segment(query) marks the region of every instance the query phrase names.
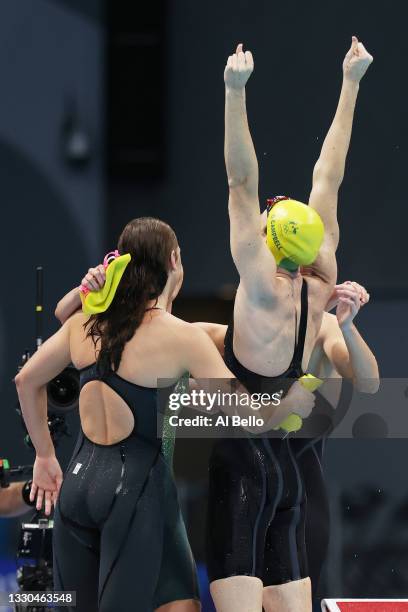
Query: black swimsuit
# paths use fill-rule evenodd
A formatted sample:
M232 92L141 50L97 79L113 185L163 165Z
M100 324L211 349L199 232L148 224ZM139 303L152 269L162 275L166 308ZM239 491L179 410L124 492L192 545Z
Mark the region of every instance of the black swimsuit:
M305 538L306 516L306 490L302 464L306 466L312 456L313 479L314 491L320 490L324 492L322 474L314 452L303 452L310 440L282 437L281 431L278 437L261 436L238 439L225 439L215 443L210 461L210 473L207 542L207 560L209 576L211 581L236 575L246 575L259 577L265 586L281 584L309 576ZM308 307L307 282L303 281L301 296L301 313L298 336L289 368L278 377L267 377L251 372L236 359L233 349L233 325L229 325L225 339L225 362L240 382L252 393L265 392L271 394L279 390L287 391L296 379L303 375L302 366L303 353L307 327Z
M143 612L151 612L158 607L172 601L198 598L196 571L179 506L176 489L171 470L162 453L161 443L157 436L157 389L143 387L127 381L112 371L99 378L95 364L81 370L81 388L92 380L101 380L112 389L127 403L135 419L135 427L130 435L116 444L100 445L89 440L81 430L75 451L65 475L54 518L54 590L77 591L76 612L124 612L133 609Z

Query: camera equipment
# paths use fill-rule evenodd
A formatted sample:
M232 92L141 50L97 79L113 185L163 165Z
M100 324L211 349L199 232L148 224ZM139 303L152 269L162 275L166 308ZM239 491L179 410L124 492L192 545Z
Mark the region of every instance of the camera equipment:
M51 591L53 587L52 537L53 521L46 518L41 518L41 513L37 513L30 522L22 523L20 534L17 554L17 558L20 562L17 572L17 583L22 591ZM47 612L50 608L42 606L31 606L28 608L21 608L21 610L33 612ZM20 606L16 605L15 612L20 612Z
M69 431L65 421L66 414L78 408L79 389L79 373L72 365L68 366L51 381L47 384L48 420L48 425L54 445L57 446L60 439L65 435L70 436ZM36 269L36 294L35 317L36 341L36 351L40 348L43 342L42 336L43 292L43 268L39 265ZM33 448L32 442L26 429L19 404L16 409L22 421L26 434L24 440L29 447ZM25 350L22 356L22 360L18 367L19 372L31 356L30 350Z
M29 522L22 523L19 539L17 554L18 565L17 574L17 582L21 591L50 591L53 587L53 579L52 538L53 522L41 512L36 512ZM70 364L47 385L48 425L51 437L55 446L63 436L70 435L66 422L66 415L70 412L77 409L80 389L79 382L79 372ZM36 337L36 350L41 350L42 341L43 285L43 269L40 265L36 270L36 298L35 315ZM11 469L7 460L0 460L0 486L7 486L12 479L21 480L17 477L28 472L32 472L32 466L24 466ZM42 605L32 605L25 607L15 604L14 612L48 612L55 609ZM16 409L21 419L25 433L24 441L29 447L34 448L25 425L19 403ZM31 357L30 351L26 350L23 355L18 372Z
M42 512L36 511L29 522L22 524L19 539L17 553L18 567L16 576L18 585L22 591L43 591L52 590L53 585L52 576L52 533L53 521L43 517ZM7 459L0 459L0 488L7 488L11 482L19 482L22 476L32 474L33 465L12 467ZM52 609L42 606L22 607L16 604L14 612L47 612Z
M32 466L19 466L11 469L8 459L0 458L0 488L7 488L11 482L22 480L21 476L28 475L32 474Z

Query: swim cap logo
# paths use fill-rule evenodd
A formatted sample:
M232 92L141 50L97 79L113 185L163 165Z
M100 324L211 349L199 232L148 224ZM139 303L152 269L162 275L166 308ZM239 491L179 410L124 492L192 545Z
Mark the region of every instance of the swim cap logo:
M278 237L275 225L275 218L271 216L270 226L271 234L274 243L277 249L279 250L283 247L282 246Z
M285 234L290 234L288 233L295 235L298 233L299 227L298 223L294 221L289 221L283 225L283 230Z

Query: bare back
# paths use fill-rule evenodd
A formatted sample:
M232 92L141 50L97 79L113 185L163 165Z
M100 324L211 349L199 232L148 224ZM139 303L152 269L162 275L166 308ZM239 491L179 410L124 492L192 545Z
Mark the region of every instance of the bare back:
M141 387L152 388L169 385L180 378L185 372L185 356L182 349L184 341L185 328L187 324L165 312L154 311L146 314L144 320L132 339L126 344L117 374L122 378ZM107 445L117 443L130 435L135 426L133 414L125 400L116 393L108 384L100 380L91 380L82 387L79 399L79 408L82 428L86 436L95 443ZM72 320L70 334L70 346L72 361L79 370L95 362L96 356L92 338L87 338L83 326L88 318L79 313Z
M188 371L193 377L202 379L211 378L231 378L232 374L226 367L215 346L204 331L163 311L152 311L146 313L143 321L132 338L125 346L118 371L114 375L132 384L152 392L159 387L169 387ZM130 435L135 425L133 414L126 401L102 380L90 380L80 389L79 408L82 428L86 436L95 443L107 445L116 443ZM78 369L82 369L95 363L96 353L92 339L87 337L83 326L88 317L79 312L69 320L69 339L71 360Z
M306 370L321 324L324 309L333 289L333 284L324 282L320 278L312 276L299 276L293 279L278 274L270 297L263 291L263 297L254 299L241 281L237 292L234 311L234 354L245 367L254 372L266 376L277 376L286 371L290 364L296 341L296 324L300 319L301 302L300 296L303 277L308 284L308 320L302 368Z

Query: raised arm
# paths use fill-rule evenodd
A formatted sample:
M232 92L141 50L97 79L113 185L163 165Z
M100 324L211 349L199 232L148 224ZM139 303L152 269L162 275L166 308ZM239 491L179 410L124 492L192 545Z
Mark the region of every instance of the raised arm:
M58 302L54 313L56 318L63 324L76 312L81 308L81 301L79 293L80 289L79 287L75 287L62 298Z
M241 188L248 200L247 207L248 217L250 210L259 213L258 198L258 163L247 119L245 86L254 68L253 58L250 51L243 52L243 45L239 44L234 54L229 56L224 74L226 102L225 107L225 159L228 181L230 189Z
M343 81L338 105L335 116L323 144L320 156L315 166L313 174L313 183L309 203L320 215L325 225L325 239L321 249L321 255L316 262L317 267L335 266L334 254L337 248L339 240L339 229L337 215L338 192L344 176L346 159L349 147L355 108L360 82L374 58L368 53L363 44L353 35L351 47L346 56L343 63Z
M325 313L318 339L322 344L324 352L333 366L342 377L352 380L356 390L367 393L375 393L379 387L379 370L375 356L359 332L354 324L354 319L362 306L369 302L369 295L364 288L356 283L346 282L336 288L337 301L336 316Z
M249 128L246 109L246 97L245 86L254 68L253 58L250 51L243 52L241 43L235 53L229 57L224 73L225 89L225 159L229 189L229 209L231 250L234 262L240 275L242 284L258 290L262 287L263 274L270 287L270 280L276 270L275 259L265 246L265 240L262 236L258 191L258 163Z
M63 324L76 312L81 309L80 287L75 287L60 300L57 305L54 313L57 319ZM82 280L80 285L89 289L89 291L97 291L103 287L106 279L106 272L104 266L101 264L94 268L90 268Z

